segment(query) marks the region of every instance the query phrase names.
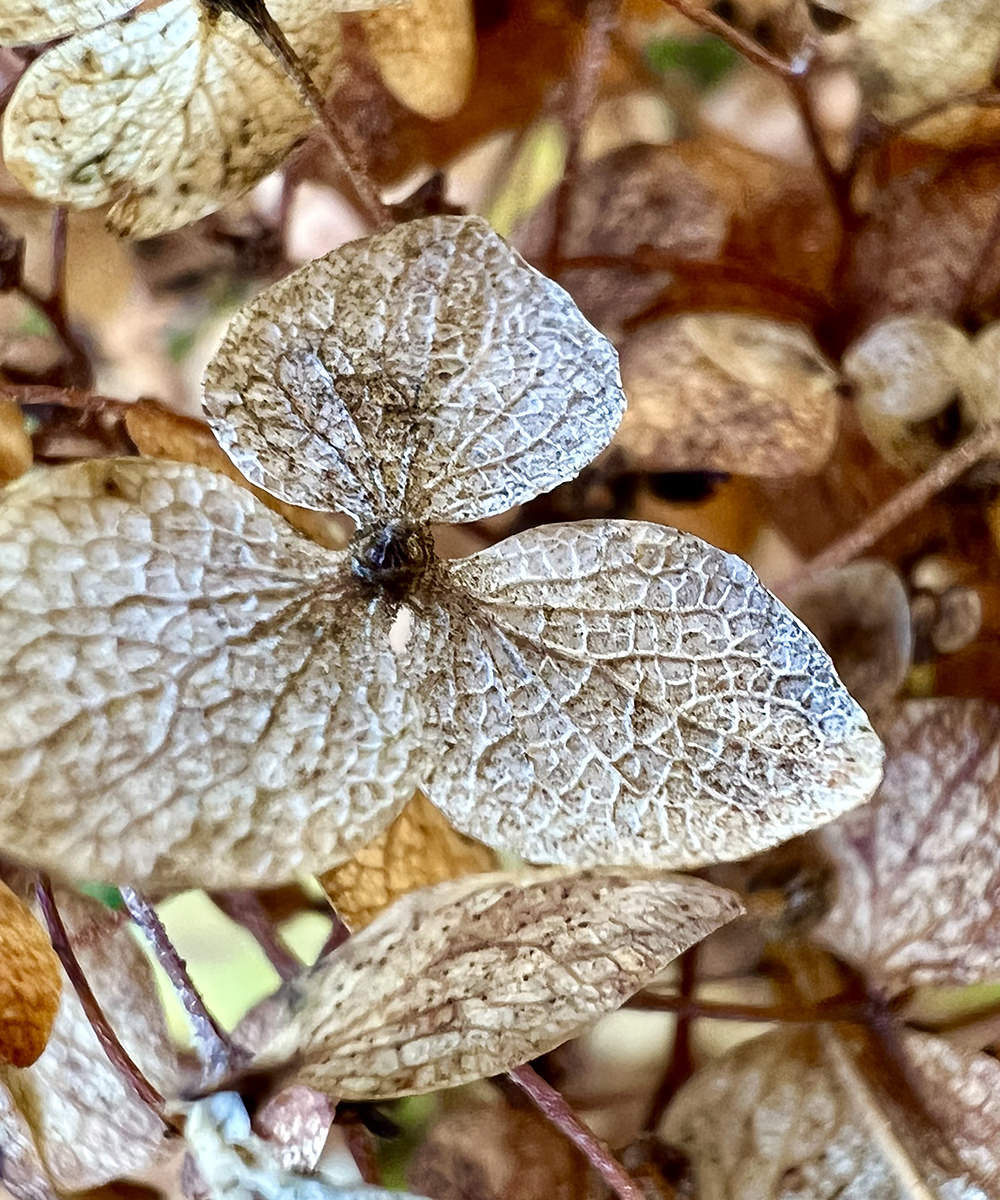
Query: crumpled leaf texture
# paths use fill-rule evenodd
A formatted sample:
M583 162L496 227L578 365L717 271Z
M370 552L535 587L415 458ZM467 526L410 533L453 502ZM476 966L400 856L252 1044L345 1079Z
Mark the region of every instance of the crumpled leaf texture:
M260 1059L264 1064L294 1058L296 1080L341 1099L382 1099L454 1086L512 1068L546 1052L625 1001L664 968L673 957L743 911L735 895L698 880L653 873L596 870L577 873L550 871L525 880L509 875L482 875L445 883L405 896L357 935L286 987L288 1022Z
M0 883L0 1065L10 1064L16 1067L26 1067L35 1061L44 1049L58 1008L62 982L62 975L58 959L51 947L47 935L28 909L5 884Z
M5 0L3 10L0 14L0 45L15 45L47 42L74 32L78 29L89 29L121 15L135 6L135 0Z

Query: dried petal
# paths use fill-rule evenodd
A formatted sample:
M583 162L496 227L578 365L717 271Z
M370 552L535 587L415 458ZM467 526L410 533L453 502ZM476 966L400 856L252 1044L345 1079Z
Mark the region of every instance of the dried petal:
M822 466L834 445L839 404L836 375L804 328L761 318L731 314L697 314L643 325L621 345L621 370L629 406L616 440L635 469L649 471L714 471L771 477L815 472Z
M16 45L47 42L82 29L92 29L125 13L136 5L136 0L4 0L3 10L0 14L0 45Z
M362 846L387 824L413 793L418 768L412 753L413 712L389 647L385 613L370 610L339 553L315 548L231 481L199 467L127 458L86 463L28 476L10 488L0 514L0 709L4 714L0 759L0 841L9 852L73 877L153 881L163 889L211 880L214 887L270 884L301 870L321 870Z
M812 637L761 584L745 562L675 529L637 522L584 521L532 529L467 559L447 563L453 593L441 589L435 598L447 615L415 630L413 652L428 682L424 723L429 741L436 730L443 747L433 756L426 791L457 828L498 849L509 849L533 862L616 863L687 867L746 856L829 820L869 798L881 775L881 747L864 714L842 687L826 655Z
M1000 934L995 917L1000 888L1000 707L974 700L938 699L905 702L883 729L887 753L885 779L873 802L823 831L821 840L838 867L837 898L816 936L843 957L858 964L879 984L897 990L911 985L959 983L996 978L1000 972Z
M388 233L348 244L281 280L236 314L205 376L206 407L220 443L246 478L289 503L347 513L358 520L469 521L504 511L573 476L608 443L624 409L615 351L580 315L565 291L532 270L479 218L437 217L401 224Z
M4 884L0 882L0 1065L11 1064L17 1067L26 1067L35 1061L44 1049L58 1008L62 978L58 960L51 947L47 936L30 912Z
M288 1022L263 1059L279 1063L294 1055L297 1081L346 1099L379 1099L449 1087L507 1070L553 1048L623 1002L663 969L672 958L742 911L736 897L698 879L607 869L576 873L545 871L525 880L512 875L484 875L443 883L404 897L353 938L287 987Z
M320 881L341 918L354 930L366 925L383 909L406 893L435 883L493 869L496 865L495 855L487 847L456 832L439 811L419 792L402 811L390 827L346 862L320 876Z
M474 10L470 0L413 0L401 6L360 15L358 20L365 33L368 48L389 91L410 109L433 120L441 120L454 115L463 105L471 88L476 62L476 44Z
M0 487L22 475L31 467L33 460L32 444L24 425L24 421L20 407L14 402L0 397Z

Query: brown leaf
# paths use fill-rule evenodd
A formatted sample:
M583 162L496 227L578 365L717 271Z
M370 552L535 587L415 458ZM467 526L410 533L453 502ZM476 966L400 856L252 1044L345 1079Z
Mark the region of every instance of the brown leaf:
M127 410L125 421L127 431L141 454L206 467L228 477L248 489L266 506L283 517L291 526L318 544L334 549L343 549L347 541L344 531L330 515L289 504L254 486L240 473L220 447L207 423L171 411L153 400L140 400Z
M339 915L354 930L366 925L381 911L404 894L422 887L471 874L487 872L496 867L496 856L488 847L456 832L440 811L418 792L389 828L343 864L324 873L319 880Z
M29 910L7 886L0 881L0 1065L11 1064L16 1067L26 1067L35 1061L45 1048L59 1004L62 978L59 962L44 931Z
M0 396L0 487L26 473L33 463L33 453L31 441L26 431L20 407L13 401Z
M662 874L595 869L578 873L553 870L526 878L494 873L450 881L405 896L344 945L285 987L286 1026L261 1058L264 1066L292 1062L296 1080L341 1099L380 1099L432 1091L499 1073L543 1054L621 1004L665 967L673 957L742 911L733 895L699 880Z
M911 985L965 983L1000 976L1000 929L995 919L1000 889L1000 707L975 700L936 699L907 702L899 706L882 731L888 749L884 782L871 803L824 829L818 836L838 867L837 897L816 936L840 955L864 969L878 983L895 991Z
M271 1148L276 1163L284 1170L306 1173L315 1170L326 1143L335 1113L335 1106L326 1095L299 1084L281 1089L254 1113L253 1129Z
M804 328L755 317L732 314L699 314L646 324L627 337L620 348L622 377L629 404L616 440L636 469L653 472L698 470L775 477L818 471L834 445L839 405L835 374Z

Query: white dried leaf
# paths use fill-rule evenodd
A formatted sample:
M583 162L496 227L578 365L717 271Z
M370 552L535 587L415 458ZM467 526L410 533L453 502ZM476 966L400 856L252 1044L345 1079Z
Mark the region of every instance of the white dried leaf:
M743 910L735 895L699 880L662 874L603 869L574 873L552 870L526 878L500 874L472 876L411 893L286 988L287 1023L263 1056L262 1062L294 1061L296 1080L343 1099L380 1099L441 1089L508 1070L552 1049L619 1005L663 970L671 959Z
M537 862L634 862L649 866L687 867L746 856L831 819L868 798L881 776L881 747L862 710L844 690L816 639L761 585L747 563L688 534L647 523L585 521L530 530L448 567L451 590L437 597L445 615L426 627L429 645L413 648L430 682L425 725L435 727L445 749L434 756L425 790L459 830Z
M17 1200L38 1200L40 1176L26 1178L22 1169L27 1158L35 1157L48 1184L57 1192L78 1192L149 1168L166 1151L164 1126L108 1060L68 979L64 979L62 997L49 1043L38 1061L28 1069L0 1068L0 1147L16 1147L15 1172L3 1181ZM100 903L61 889L55 896L76 954L100 1004L123 1046L155 1088L168 1095L179 1086L179 1070L148 961L126 925Z
M0 45L17 45L47 42L82 29L91 29L122 15L136 6L138 0L4 0L3 8L0 12Z
M897 991L910 985L953 984L1000 978L1000 933L995 916L1000 899L1000 707L976 699L911 700L899 706L882 730L887 750L885 778L872 803L823 830L822 843L837 865L837 900L814 935L881 985Z
M0 835L6 851L76 878L155 880L160 888L212 880L214 887L261 883L328 866L369 841L405 805L417 782L412 740L416 724L413 696L403 689L388 642L388 617L355 589L344 554L307 543L243 488L203 468L151 460L121 459L85 463L30 475L10 488L0 512Z
M507 510L574 476L609 442L624 408L616 355L611 345L586 322L564 290L530 268L480 218L438 217L403 224L383 235L348 244L285 278L237 313L205 375L205 402L215 434L240 471L253 482L292 504L346 512L357 520L470 521Z
M853 1067L844 1047L830 1030L780 1030L752 1040L702 1068L679 1092L667 1113L662 1133L689 1156L698 1200L909 1200L930 1195L941 1200L991 1200L986 1191L997 1179L996 1140L998 1134L1000 1066L988 1055L957 1052L937 1038L908 1033L902 1045L922 1077L921 1093L936 1109L946 1138L962 1164L950 1172L921 1150L920 1137L907 1130L904 1115L889 1108L890 1100L873 1092ZM951 1124L958 1115L969 1124L957 1139Z
M107 220L124 236L147 237L195 220L241 194L279 164L312 127L313 119L275 59L245 23L227 12L216 12L197 0L167 0L163 5L76 35L49 50L29 66L17 84L3 119L3 155L6 166L33 196L82 209L114 202ZM297 0L269 0L268 8L322 92L330 86L340 55L339 11L375 5L379 0L327 0L313 4Z

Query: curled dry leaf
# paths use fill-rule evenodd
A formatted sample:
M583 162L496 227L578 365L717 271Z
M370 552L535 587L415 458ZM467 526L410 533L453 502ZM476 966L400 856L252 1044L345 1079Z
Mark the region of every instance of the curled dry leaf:
M830 1029L781 1030L749 1041L701 1069L674 1099L663 1125L664 1136L689 1156L697 1200L905 1200L918 1196L954 1200L989 1200L998 1176L996 1141L1000 1126L1000 1065L988 1055L956 1051L938 1038L908 1033L902 1045L915 1072L919 1094L940 1124L943 1141L959 1160L948 1170L888 1094L870 1086L855 1065L847 1045Z
M293 1062L296 1080L341 1099L381 1099L450 1087L505 1071L550 1050L621 1004L654 977L679 953L743 911L735 896L704 881L662 874L594 869L579 873L548 871L526 879L498 873L445 882L404 897L336 951L286 986L287 1022L261 1059L265 1063Z
M2 147L5 165L30 193L49 202L87 209L111 202L108 223L123 236L148 237L201 217L240 195L279 165L315 122L281 67L244 21L219 7L194 0L168 0L164 4L100 24L111 4L88 5L84 30L46 51L22 74L4 114ZM294 0L269 0L268 9L322 92L330 88L340 56L339 12L375 5L379 0L328 0L315 4Z
M466 100L475 74L476 52L475 14L471 0L412 0L408 4L359 15L358 20L364 31L368 48L389 91L413 111L433 120L440 120L454 115Z
M113 1179L138 1173L153 1165L165 1150L163 1124L138 1097L108 1060L68 980L63 979L62 996L48 1045L36 1064L23 1070L0 1067L0 1146L16 1145L22 1166L34 1158L38 1170L3 1179L15 1200L38 1200L47 1187L59 1192L74 1192L103 1185ZM178 1087L178 1069L149 963L126 925L100 903L67 891L57 891L57 901L76 954L102 1008L123 1046L153 1085L168 1095Z
M16 403L0 396L0 487L24 474L31 467L33 460L32 444L25 428L24 421L20 408Z
M1000 896L1000 707L977 700L936 699L905 702L884 724L887 757L884 783L870 804L822 831L822 843L837 865L837 894L832 908L815 936L894 992L911 985L964 983L1000 977L1000 935L994 915Z
M813 577L788 600L791 608L817 637L831 657L843 683L867 712L872 713L888 705L902 688L912 663L913 633L909 598L901 576L889 563L879 560L860 560L841 568L827 571Z
M836 375L804 328L761 318L732 314L695 314L641 325L620 346L622 377L629 405L616 440L636 469L653 472L707 470L767 477L778 477L818 471L831 452L836 435L839 398L835 390Z
M58 960L44 931L29 910L7 886L0 881L0 1065L28 1066L36 1060L45 1048L58 1007L62 983L62 975Z
M489 848L456 832L421 792L417 794L387 829L343 864L321 875L319 880L340 917L354 930L366 925L383 909L406 893L436 883L470 874L488 872L496 866L496 857Z

